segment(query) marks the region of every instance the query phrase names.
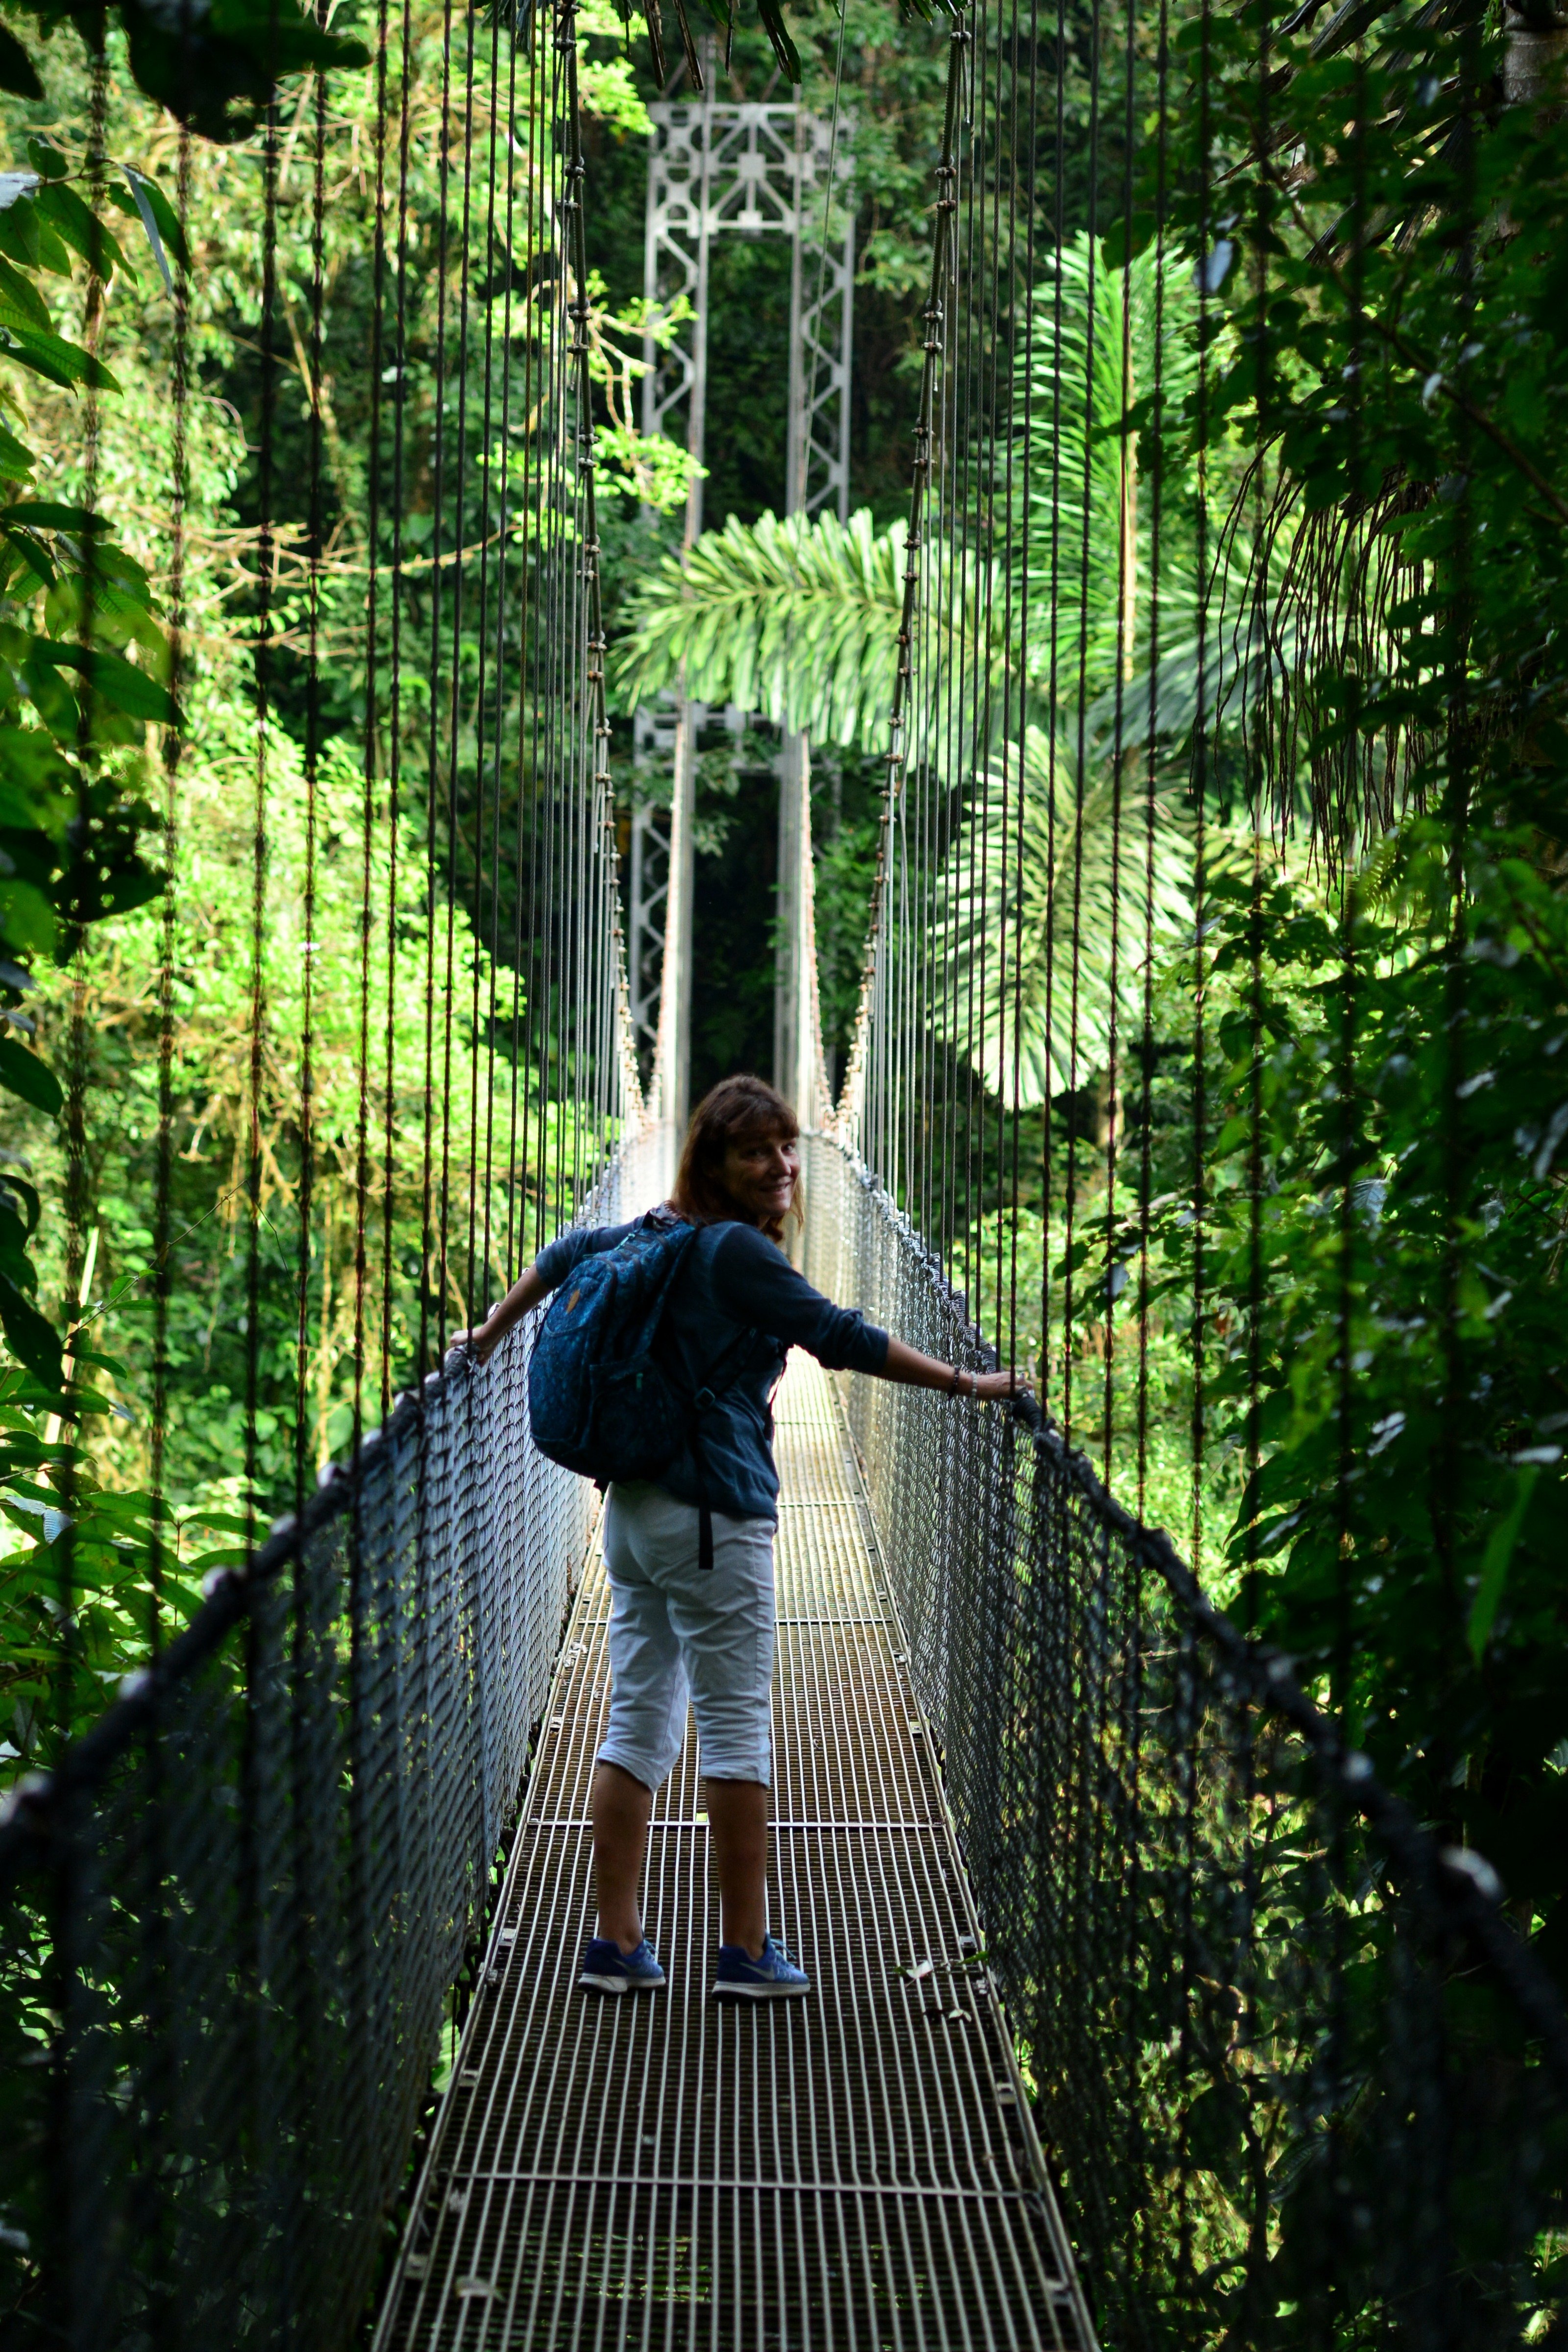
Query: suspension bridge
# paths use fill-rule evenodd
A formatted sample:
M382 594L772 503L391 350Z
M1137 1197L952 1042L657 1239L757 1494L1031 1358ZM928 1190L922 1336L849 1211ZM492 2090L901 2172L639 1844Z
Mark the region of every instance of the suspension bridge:
M628 781L612 767L599 399L607 331L592 280L594 175L574 0L535 11L524 37L493 18L454 21L418 71L406 20L374 26L374 115L360 125L368 341L369 504L351 594L327 521L333 354L326 272L336 131L324 102L264 131L268 251L293 236L312 292L302 328L270 279L259 331L263 499L257 600L253 963L242 1026L258 1071L298 1055L298 1285L250 1229L249 1335L279 1282L300 1312L300 1396L321 1274L311 1199L335 1183L353 1205L353 1427L296 1507L215 1570L189 1622L163 1623L98 1721L12 1792L0 1861L13 2004L0 2221L18 2277L6 2341L129 2352L129 2347L1463 2347L1551 2343L1561 2331L1541 2264L1560 2263L1568 2024L1489 1863L1432 1835L1362 1754L1328 1692L1217 1607L1192 1546L1152 1526L1148 1316L1116 1352L1110 1310L1129 1271L1148 1288L1150 1147L1129 1099L1170 847L1156 803L1157 642L1135 678L1136 533L1144 522L1123 435L1109 509L1063 475L1062 361L1052 403L1029 408L1051 308L1015 299L1039 275L1022 185L1055 141L1018 17L992 0L911 28L945 57L908 522L868 627L885 632L877 727L888 765L858 1011L840 1088L823 1049L812 833L812 742L780 734L774 1050L805 1137L803 1265L810 1279L916 1346L968 1368L1030 1331L1020 1258L1020 1119L1055 1115L1067 1157L1067 1288L1034 1333L1045 1411L935 1398L792 1361L780 1397L772 1918L813 1979L811 2000L739 2016L709 1998L718 1940L694 1734L654 1811L646 1903L669 1990L647 2004L585 1999L575 1988L591 1915L587 1783L607 1699L596 1496L531 1450L524 1402L531 1323L480 1367L452 1333L564 1223L625 1217L664 1197L691 1080L692 873L700 726L685 680L640 712ZM849 122L710 89L655 109L647 291L693 316L662 344L648 337L646 430L701 462L707 269L721 232L790 239L793 340L786 511L801 522L847 514L854 144ZM349 1140L334 1160L310 977L341 832L359 994ZM1041 668L1087 671L1094 628L1115 642L1099 705L1079 695L1079 751L1108 729L1109 852L1089 847L1089 787L1053 796ZM367 703L363 759L333 802L322 709L346 645ZM303 664L303 764L289 768L266 697ZM1148 294L1173 382L1189 256ZM1129 400L1130 296L1119 349L1053 345ZM1110 534L1123 569L1107 614L1089 613L1090 530ZM1009 534L1048 481L1048 557L1016 561ZM434 122L439 194L426 218L409 191L420 122ZM258 1203L268 1153L258 1075L239 1151ZM307 462L293 481L281 385L298 369ZM395 1191L416 1202L417 1281L395 1244ZM685 554L701 531L701 473L688 475ZM1048 617L1009 636L1015 598Z

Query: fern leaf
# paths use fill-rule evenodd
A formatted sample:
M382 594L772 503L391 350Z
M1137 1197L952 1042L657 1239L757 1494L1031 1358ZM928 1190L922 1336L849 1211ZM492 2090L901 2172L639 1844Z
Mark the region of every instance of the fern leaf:
M763 517L752 526L731 520L699 541L685 562L668 557L632 600L632 632L613 657L613 675L628 708L681 682L687 697L711 704L732 703L825 743L884 749L898 670L908 540L901 522L879 535L868 509L841 525L834 516ZM994 569L973 562L955 566L933 548L923 608L928 653L914 671L914 694L934 699L938 677L961 677L976 709L988 698L1000 709L1011 664L1004 607ZM943 739L961 740L950 707L943 714ZM917 744L924 710L910 711Z

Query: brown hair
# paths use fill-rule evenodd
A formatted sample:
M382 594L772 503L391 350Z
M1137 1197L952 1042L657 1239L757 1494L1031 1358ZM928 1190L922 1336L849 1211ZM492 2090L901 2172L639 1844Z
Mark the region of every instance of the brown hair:
M727 1077L711 1089L693 1112L684 1142L670 1207L698 1226L731 1220L752 1222L724 1187L721 1168L729 1145L770 1136L788 1143L799 1137L799 1123L786 1101L769 1083L752 1075L742 1074ZM783 1242L784 1217L764 1222L762 1229L775 1242ZM788 1214L801 1220L798 1176Z

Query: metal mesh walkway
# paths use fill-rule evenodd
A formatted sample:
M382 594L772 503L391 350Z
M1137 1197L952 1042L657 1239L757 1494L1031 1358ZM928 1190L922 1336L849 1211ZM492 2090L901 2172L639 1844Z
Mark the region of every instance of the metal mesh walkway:
M811 1998L755 2011L709 2000L719 1928L694 1735L655 1807L646 1894L647 1926L670 1979L666 1993L616 2001L575 1989L592 1901L587 1790L607 1699L607 1587L596 1561L586 1575L564 1649L490 1951L377 2336L377 2352L425 2347L873 2347L1082 2346L1089 2341L1065 2244L975 1939L965 1883L910 1689L855 1461L831 1382L796 1354L777 1401L781 1503L771 1918L813 1975Z

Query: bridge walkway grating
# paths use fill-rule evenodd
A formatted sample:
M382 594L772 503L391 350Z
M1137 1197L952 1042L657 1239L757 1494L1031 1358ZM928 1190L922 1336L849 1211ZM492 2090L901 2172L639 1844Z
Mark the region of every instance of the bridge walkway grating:
M967 1888L911 1691L853 1450L829 1376L795 1353L777 1399L777 1451L782 1479L770 1917L813 1976L811 1998L754 2010L710 1999L719 1931L694 1731L654 1809L646 1892L647 1927L670 1979L667 1992L618 2001L580 1992L575 1979L591 1917L590 1775L607 1704L607 1583L591 1559L567 1634L482 1976L376 2334L376 2352L493 2352L493 2347L573 2347L579 2352L912 2352L1089 2347L1093 2343L1002 2022L975 1947Z

